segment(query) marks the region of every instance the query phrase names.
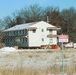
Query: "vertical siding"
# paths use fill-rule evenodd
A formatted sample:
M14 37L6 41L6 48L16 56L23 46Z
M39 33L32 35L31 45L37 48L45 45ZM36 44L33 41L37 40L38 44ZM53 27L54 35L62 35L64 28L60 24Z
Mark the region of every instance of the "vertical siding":
M38 46L40 46L40 32L39 34L40 30L38 29L37 28L35 33L32 32L34 31L28 31L29 38L28 42L29 40L29 47Z
M36 33L34 33L31 31L29 31L29 46L35 46L48 45L49 43L49 38L46 36L50 33L49 32L47 29L48 26L44 23L40 23L36 25L37 28ZM44 41L41 40L44 39ZM43 28L43 33L42 31Z
M27 34L27 30L19 30L15 31L5 32L5 37L8 37L6 38L5 38L5 42L6 46L17 46L24 47L28 47L28 39L26 38L21 37L23 36L26 36ZM20 39L20 41L16 40L19 39ZM23 41L23 39L24 39L24 40ZM27 42L26 40L27 39Z
M47 45L50 44L50 40L51 39L46 36L49 34L49 30L47 30L47 27L50 26L45 23L40 23L35 25L37 28L36 33L33 33L33 31L29 31L29 45L30 47L35 46ZM57 37L52 37L52 43L51 44L57 44ZM53 34L57 34L57 32L58 31L54 30L50 33ZM42 40L43 38L44 40L45 41ZM43 29L43 33L42 31Z

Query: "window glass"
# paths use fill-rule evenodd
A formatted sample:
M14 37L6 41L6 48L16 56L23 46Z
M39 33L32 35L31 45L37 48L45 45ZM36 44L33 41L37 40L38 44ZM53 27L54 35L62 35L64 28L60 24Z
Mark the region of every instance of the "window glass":
M37 30L33 30L33 33L37 32L35 31Z
M50 28L49 33L52 33L52 30Z
M42 29L42 32L44 32L44 29Z
M42 42L44 42L44 38L42 38Z

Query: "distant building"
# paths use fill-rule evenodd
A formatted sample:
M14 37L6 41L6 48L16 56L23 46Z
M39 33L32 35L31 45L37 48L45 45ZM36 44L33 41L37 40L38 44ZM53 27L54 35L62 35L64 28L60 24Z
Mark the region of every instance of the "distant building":
M50 45L57 44L58 40L57 42L57 30L61 29L59 28L57 28L57 27L47 23L43 21L39 21L41 22L35 22L23 24L17 25L5 30L4 31L5 37L4 41L5 41L6 46L12 46L27 47L39 47L44 46L50 44Z

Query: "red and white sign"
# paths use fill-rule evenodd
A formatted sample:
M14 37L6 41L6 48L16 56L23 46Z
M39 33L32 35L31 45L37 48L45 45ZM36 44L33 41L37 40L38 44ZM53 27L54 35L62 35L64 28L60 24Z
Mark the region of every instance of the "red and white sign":
M59 42L68 42L68 35L59 35Z
M68 35L59 35L59 38L62 39L68 39Z

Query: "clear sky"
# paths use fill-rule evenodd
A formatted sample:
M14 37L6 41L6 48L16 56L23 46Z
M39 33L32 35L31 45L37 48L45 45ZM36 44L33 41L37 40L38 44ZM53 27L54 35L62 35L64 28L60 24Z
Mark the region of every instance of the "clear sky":
M76 8L76 0L0 0L0 19L2 19L7 16L10 15L17 10L21 10L20 9L25 7L26 6L35 5L33 4L38 4L43 7L50 6L59 7L60 11L61 10L65 8L73 7Z

